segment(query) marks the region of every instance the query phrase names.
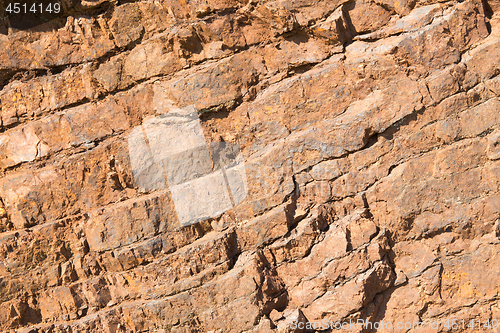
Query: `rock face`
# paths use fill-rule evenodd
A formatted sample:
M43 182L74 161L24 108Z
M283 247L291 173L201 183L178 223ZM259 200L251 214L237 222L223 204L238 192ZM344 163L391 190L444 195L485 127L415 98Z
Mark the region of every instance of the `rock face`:
M291 0L100 1L62 2L67 11L48 23L24 31L8 25L10 17L2 17L0 31L0 331L9 332L304 332L341 330L348 332L414 332L419 322L429 331L476 332L487 323L497 330L500 313L499 295L500 211L500 2L496 0L433 1L351 0ZM223 172L223 162L231 158L232 151L195 150L174 161L168 175L147 147L161 147L191 139L189 131L179 130L170 140L161 128L148 137L145 127L177 110L195 110L200 142L207 147L237 147L238 164ZM173 191L173 176L197 181L199 172L209 178L218 167L217 180ZM378 323L379 329L364 325L338 326L345 322ZM181 219L179 203L186 192L201 203L185 199ZM393 331L379 323L404 324ZM187 223L192 214L203 218ZM197 165L201 157L211 164ZM183 163L193 168L187 175Z

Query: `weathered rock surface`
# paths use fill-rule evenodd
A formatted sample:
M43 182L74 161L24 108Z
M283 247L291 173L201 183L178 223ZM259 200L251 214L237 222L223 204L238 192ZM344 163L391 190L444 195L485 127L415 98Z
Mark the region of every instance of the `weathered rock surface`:
M337 323L362 321L392 323L440 322L431 332L474 332L500 320L499 285L500 215L500 2L496 0L433 1L409 0L305 0L251 1L227 0L99 1L72 1L73 9L55 20L25 31L9 26L8 17L0 17L0 324L1 332L328 332ZM247 183L239 183L234 207L208 220L185 226L180 224L175 199L168 186L145 188L135 178L130 154L150 155L129 147L130 136L141 124L183 108L197 110L207 143L225 142L241 149ZM340 328L348 332L376 331L362 326ZM393 330L381 326L377 331L417 332L412 327Z

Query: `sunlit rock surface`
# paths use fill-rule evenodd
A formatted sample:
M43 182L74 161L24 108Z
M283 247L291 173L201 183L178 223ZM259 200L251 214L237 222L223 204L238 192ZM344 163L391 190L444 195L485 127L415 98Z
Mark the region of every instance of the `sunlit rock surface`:
M401 323L440 322L436 331L448 332L455 319L461 332L478 332L478 323L500 321L499 291L500 217L500 1L285 0L271 1L208 0L202 1L64 1L65 11L51 21L29 28L9 23L11 16L0 16L0 330L7 332L306 332L306 324L339 323L352 321ZM370 332L365 327L346 327L345 332ZM383 328L377 331L410 332Z

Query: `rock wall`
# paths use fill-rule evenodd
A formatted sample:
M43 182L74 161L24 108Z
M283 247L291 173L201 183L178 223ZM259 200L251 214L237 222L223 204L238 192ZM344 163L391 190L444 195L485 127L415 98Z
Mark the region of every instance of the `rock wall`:
M290 323L346 322L360 320L375 322L440 322L439 331L448 332L453 319L460 323L452 331L477 332L477 322L499 320L500 192L500 23L497 19L498 0L435 1L431 0L261 0L117 1L63 2L71 11L50 22L25 31L9 27L9 17L2 17L0 32L1 131L0 136L0 330L12 332L306 332ZM248 189L245 200L222 214L192 225L180 226L170 189L146 190L138 186L131 163L128 135L145 121L188 106L198 111L206 142L238 144L244 158ZM369 327L343 327L345 332L370 332ZM388 330L380 327L377 331L413 332L417 329Z

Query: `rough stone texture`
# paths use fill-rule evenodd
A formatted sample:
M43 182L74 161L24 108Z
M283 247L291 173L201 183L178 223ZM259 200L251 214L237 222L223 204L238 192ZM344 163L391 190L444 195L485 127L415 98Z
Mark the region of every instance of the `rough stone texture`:
M232 0L180 1L73 1L74 11L27 32L11 28L6 17L0 17L0 324L1 332L320 332L290 325L363 320L394 323L440 321L438 332L448 332L445 321L456 319L460 325L456 332L478 332L477 322L500 321L499 285L500 221L500 1L494 0L435 1L431 0L306 0L248 1ZM197 110L208 146L224 142L241 149L247 183L234 207L214 217L189 226L181 226L172 193L164 180L160 186L141 186L135 178L130 153L130 134L156 117L183 108ZM345 332L370 332L361 328L347 328ZM415 332L419 330L377 330L381 331Z

